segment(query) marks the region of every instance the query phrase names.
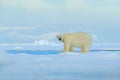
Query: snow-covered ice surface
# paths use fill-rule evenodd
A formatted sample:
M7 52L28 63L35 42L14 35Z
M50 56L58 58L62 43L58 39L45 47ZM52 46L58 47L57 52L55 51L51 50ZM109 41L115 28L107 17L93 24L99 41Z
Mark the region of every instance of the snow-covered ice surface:
M81 54L77 52L71 53L65 53L67 54L60 53L56 54L40 55L29 54L25 53L17 54L10 54L3 52L5 51L0 51L0 80L120 80L120 51L92 51L88 53L81 53Z

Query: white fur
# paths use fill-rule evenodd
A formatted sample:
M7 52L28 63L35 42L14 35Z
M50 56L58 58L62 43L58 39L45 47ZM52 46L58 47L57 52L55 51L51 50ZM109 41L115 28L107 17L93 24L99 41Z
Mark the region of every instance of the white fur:
M90 35L84 32L79 32L75 33L69 33L61 34L57 36L64 44L64 50L61 52L70 52L68 51L73 52L74 49L72 48L76 47L81 48L81 51L80 52L86 53L84 52L89 52L91 44L92 44L92 39Z

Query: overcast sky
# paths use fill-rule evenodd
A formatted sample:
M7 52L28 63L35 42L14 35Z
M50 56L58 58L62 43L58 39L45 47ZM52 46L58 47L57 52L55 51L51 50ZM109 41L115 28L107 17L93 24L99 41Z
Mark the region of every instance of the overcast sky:
M69 32L75 32L84 31L90 33L94 36L94 38L102 40L102 42L113 43L120 42L120 0L0 0L0 43L25 43L32 42L36 40L49 39L53 39L49 36L56 34L56 33Z

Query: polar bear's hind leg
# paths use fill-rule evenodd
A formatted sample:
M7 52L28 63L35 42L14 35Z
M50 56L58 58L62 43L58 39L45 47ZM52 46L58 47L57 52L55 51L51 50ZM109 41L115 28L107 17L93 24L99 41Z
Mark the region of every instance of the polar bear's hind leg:
M86 53L90 51L90 45L86 45L84 48L84 52Z

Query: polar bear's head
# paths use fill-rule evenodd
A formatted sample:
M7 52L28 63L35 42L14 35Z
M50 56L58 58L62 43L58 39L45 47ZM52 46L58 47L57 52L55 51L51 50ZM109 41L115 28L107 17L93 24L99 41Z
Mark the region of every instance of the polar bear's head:
M56 36L58 40L63 42L63 35L60 34Z

